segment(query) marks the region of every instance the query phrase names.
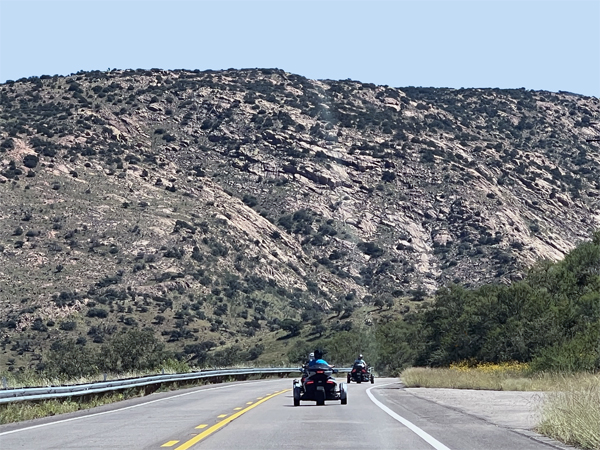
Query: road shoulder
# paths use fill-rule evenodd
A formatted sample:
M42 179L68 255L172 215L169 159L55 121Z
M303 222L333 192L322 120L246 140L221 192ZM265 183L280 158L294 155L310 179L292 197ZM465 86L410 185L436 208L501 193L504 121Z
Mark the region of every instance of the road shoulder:
M556 448L568 450L577 450L576 447L569 446L535 432L535 428L539 420L541 407L545 397L544 392L512 391L499 391L439 388L405 388L406 393L473 416L501 427L509 429Z

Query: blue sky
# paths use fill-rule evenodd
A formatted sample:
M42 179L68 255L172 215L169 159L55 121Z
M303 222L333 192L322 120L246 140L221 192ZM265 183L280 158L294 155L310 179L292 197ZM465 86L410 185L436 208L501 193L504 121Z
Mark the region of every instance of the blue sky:
M105 70L112 68L212 69L274 67L315 79L350 79L396 87L410 86L527 88L536 90L565 91L600 97L600 1L489 0L463 1L444 0L438 1L307 1L202 1L129 1L95 0L59 1L0 0L0 81L47 74L67 75L82 70Z

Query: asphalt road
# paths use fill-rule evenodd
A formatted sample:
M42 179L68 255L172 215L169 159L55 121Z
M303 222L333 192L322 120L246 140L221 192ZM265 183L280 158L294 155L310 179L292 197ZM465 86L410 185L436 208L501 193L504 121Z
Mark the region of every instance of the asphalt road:
M319 407L312 402L302 402L300 407L293 407L290 379L232 383L158 394L74 414L23 423L0 426L0 449L63 450L166 449L184 450L191 449L305 449L310 447L333 449L368 448L373 449L442 450L546 450L559 447L475 416L414 395L400 387L396 379L377 379L374 386L368 383L348 385L348 406L333 401Z

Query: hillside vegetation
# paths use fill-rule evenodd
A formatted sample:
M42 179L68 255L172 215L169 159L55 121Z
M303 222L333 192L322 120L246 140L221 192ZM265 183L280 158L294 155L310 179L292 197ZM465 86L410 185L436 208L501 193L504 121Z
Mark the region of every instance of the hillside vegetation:
M525 366L515 365L519 370L529 372L595 372L600 370L600 232L596 232L592 241L581 244L559 262L542 261L532 268L524 280L507 285L485 285L473 290L456 285L440 289L429 306L420 312L406 314L403 319L378 326L375 333L346 333L320 343L334 355L343 355L347 358L362 348L375 357L372 363L382 372L395 372L407 366L449 367L458 364L465 366L489 363L529 363Z
M151 368L172 357L202 367L253 361L263 364L305 358L305 349L323 341L342 363L354 358L353 353L369 345L380 370L395 371L408 364L445 364L463 358L533 360L543 366L571 365L567 356L590 345L597 328L594 297L578 291L583 284L593 291L593 274L573 284L554 275L567 262L556 264L600 226L600 159L597 144L585 141L595 133L589 125L600 113L597 99L562 93L491 89L394 88L351 81L311 80L276 69L209 71L166 71L156 69L77 73L67 77L45 75L0 84L0 367L12 372L32 370L60 372L64 375ZM593 358L573 363L573 367L593 367ZM144 358L131 358L133 349Z

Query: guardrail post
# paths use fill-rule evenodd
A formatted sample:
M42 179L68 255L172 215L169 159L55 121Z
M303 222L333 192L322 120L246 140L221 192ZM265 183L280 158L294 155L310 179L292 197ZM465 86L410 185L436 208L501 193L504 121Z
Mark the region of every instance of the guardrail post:
M105 372L103 375L103 381L106 382L107 380L107 375Z
M4 389L8 389L7 377L6 379L6 377L2 377L2 381L3 387Z

